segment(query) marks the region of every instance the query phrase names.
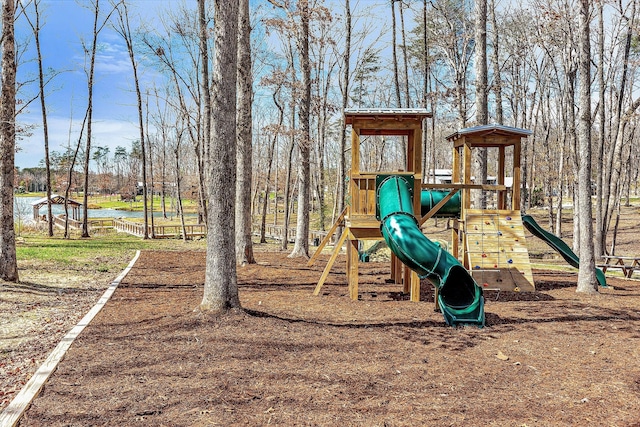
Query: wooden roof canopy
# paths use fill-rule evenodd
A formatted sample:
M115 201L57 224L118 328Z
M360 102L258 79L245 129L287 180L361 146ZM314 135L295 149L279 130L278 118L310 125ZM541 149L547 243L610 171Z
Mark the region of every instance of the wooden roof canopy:
M52 194L51 197L51 204L64 204L65 200L65 197L60 195ZM42 198L37 200L31 203L34 209L38 209L47 204L47 197ZM76 207L82 206L82 203L76 201L71 199L67 200L68 205L73 206L78 206Z
M425 109L413 108L387 108L385 109L345 109L344 114L345 120L345 124L358 128L358 134L363 135L375 135L402 136L407 135L412 132L415 128L420 126L423 119L432 117L432 113Z
M344 113L346 124L353 125L354 121L361 120L393 120L397 121L414 120L421 120L432 117L432 113L424 109L414 108L416 109L404 108L399 109L345 109Z
M36 221L40 219L39 209L44 206L48 203L46 196L31 203L33 208L33 217ZM71 199L67 199L67 203L71 208L72 212L71 213L72 219L78 220L80 216L80 207L83 207L82 203L76 201ZM60 195L52 194L50 200L52 205L55 204L59 205L65 203L65 197Z
M524 129L496 124L491 124L472 127L459 130L447 136L446 139L454 142L454 146L459 146L461 139L471 143L475 146L495 147L518 144L521 138L530 136L532 131Z

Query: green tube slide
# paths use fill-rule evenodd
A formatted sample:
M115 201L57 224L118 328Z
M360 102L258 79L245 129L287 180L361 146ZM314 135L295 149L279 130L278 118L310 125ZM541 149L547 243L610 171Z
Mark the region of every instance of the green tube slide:
M449 190L422 190L421 195L421 215L425 215L443 199L449 194ZM450 218L459 216L461 208L461 199L460 192L457 193L439 209L435 215L435 217L443 217ZM379 249L379 244L375 244L366 250L359 251L359 259L363 262L367 262L375 251Z
M482 290L476 283L467 270L458 262L456 258L423 234L413 213L412 198L412 186L407 176L391 175L382 179L377 189L377 201L381 224L381 232L389 247L401 262L416 272L420 277L429 279L439 290L438 301L446 323L451 326L470 324L481 327L485 324L484 301Z
M444 198L449 194L449 190L422 190L421 195L421 215L425 215ZM458 192L437 211L436 216L441 217L455 217L459 216L461 208L461 199L460 192Z
M579 258L570 248L565 242L553 234L545 230L529 215L523 215L522 218L523 223L528 230L535 236L541 239L562 256L566 262L575 268L579 268ZM607 287L605 273L600 269L596 269L596 276L600 286Z

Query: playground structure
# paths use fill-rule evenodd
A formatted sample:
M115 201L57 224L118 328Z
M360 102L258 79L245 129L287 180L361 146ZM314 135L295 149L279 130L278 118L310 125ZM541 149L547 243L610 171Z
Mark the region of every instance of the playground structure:
M541 229L530 216L522 217L520 211L520 165L521 139L532 134L528 130L497 125L479 126L460 130L446 137L453 145L452 183L422 183L422 123L432 115L424 109L385 109L381 110L345 110L345 123L351 126L351 169L349 175L348 204L327 234L310 260L311 265L340 225L343 230L314 291L318 295L342 246L346 241L348 295L354 300L358 298L358 265L360 261L359 240L385 240L392 252L391 279L401 285L412 301L420 300L420 278L427 278L434 284L436 305L442 312L447 324L454 326L468 324L483 326L485 321L483 290L518 291L535 291L524 231L525 225L575 266L580 261L563 242ZM404 170L383 172L361 170L360 153L362 138L374 135L404 137L406 141L406 164ZM488 158L497 159L495 183L476 183L472 175L473 149L488 149ZM425 236L421 228L427 220L436 217L448 218L451 234L451 253ZM472 205L472 192L481 192L483 197L492 196L492 208L481 209Z

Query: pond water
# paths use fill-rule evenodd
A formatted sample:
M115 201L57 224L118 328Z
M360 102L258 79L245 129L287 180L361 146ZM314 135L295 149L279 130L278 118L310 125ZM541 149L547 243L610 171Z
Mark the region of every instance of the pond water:
M41 197L14 197L14 220L17 221L28 222L33 220L33 211L32 202L41 199ZM142 218L144 212L138 211L138 212L110 209L88 209L88 218ZM52 211L53 215L64 214L64 205L52 205ZM46 205L40 208L40 215L45 215L47 210ZM162 216L162 212L154 212L154 217L158 218ZM71 209L69 209L69 213L71 214Z

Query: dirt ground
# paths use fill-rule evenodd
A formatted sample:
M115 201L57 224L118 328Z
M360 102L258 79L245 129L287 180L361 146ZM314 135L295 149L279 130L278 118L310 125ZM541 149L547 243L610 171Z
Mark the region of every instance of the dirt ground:
M322 426L640 426L640 281L609 278L610 287L593 296L575 294L576 273L534 270L536 293L486 293L487 327L447 328L441 314L434 311L432 286L423 282L421 302L411 303L389 279L388 262L361 263L360 301L348 299L344 259L338 259L319 297L311 294L328 258L324 256L312 267L278 252L257 252L257 264L238 269L242 311L215 318L203 317L196 309L202 297L204 276L204 252L144 252L106 306L80 336L22 419L20 426L212 426L251 425Z

